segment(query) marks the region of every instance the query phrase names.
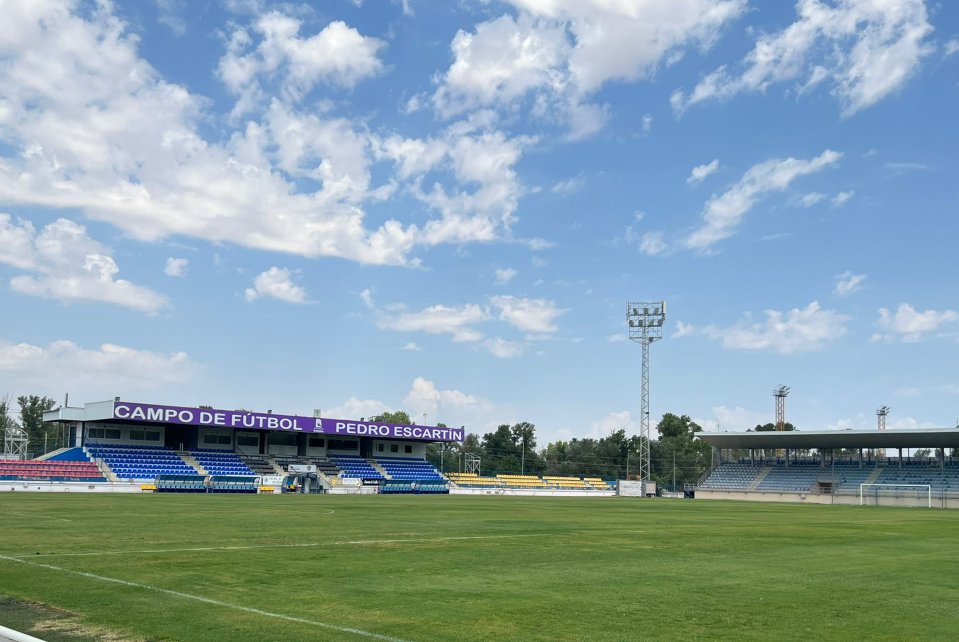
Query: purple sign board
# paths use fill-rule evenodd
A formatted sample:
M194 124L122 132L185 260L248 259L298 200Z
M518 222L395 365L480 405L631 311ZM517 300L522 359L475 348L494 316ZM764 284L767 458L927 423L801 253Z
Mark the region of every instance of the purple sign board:
M421 441L462 442L465 437L465 429L382 423L350 420L306 417L302 416L173 406L127 402L115 402L113 418L125 421L262 430L273 430L291 432L318 433L348 437L367 437Z

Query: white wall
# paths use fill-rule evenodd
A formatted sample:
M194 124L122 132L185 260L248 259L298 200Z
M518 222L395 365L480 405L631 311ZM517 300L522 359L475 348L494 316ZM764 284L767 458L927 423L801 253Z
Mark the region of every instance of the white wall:
M416 459L425 459L426 455L426 442L402 441L392 441L374 440L373 445L373 457L394 457ZM397 452L392 452L391 445L397 445ZM411 446L412 453L406 453L406 446Z
M164 427L160 426L128 425L93 422L87 422L83 427L85 438L85 444L140 445L162 446L164 442ZM103 437L90 437L90 428L96 429L115 430L120 431L120 439L114 439ZM131 440L130 435L131 431L158 433L160 438L153 440Z

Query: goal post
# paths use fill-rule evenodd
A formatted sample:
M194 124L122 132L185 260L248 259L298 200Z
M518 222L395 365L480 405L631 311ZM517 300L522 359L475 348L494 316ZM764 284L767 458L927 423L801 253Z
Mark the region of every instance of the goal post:
M902 489L909 488L926 489L927 499L927 504L928 508L932 508L932 486L929 484L899 484L877 483L862 483L859 487L859 492L860 506L864 505L864 491L869 488L874 488L878 491L883 488L890 489ZM876 496L878 500L878 492Z

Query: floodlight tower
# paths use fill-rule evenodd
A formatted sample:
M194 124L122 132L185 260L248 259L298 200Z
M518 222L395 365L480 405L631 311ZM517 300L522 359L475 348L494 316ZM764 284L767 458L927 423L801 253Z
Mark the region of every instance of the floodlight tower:
M773 391L776 404L776 422L775 427L777 431L781 431L785 430L785 399L788 395L790 391L789 386L781 385Z
M665 301L658 302L627 302L628 339L642 344L642 354L640 448L640 466L639 477L643 482L651 479L649 409L649 347L652 343L661 339L666 312Z
M891 411L889 407L884 405L879 408L876 412L877 418L877 429L880 431L884 431L886 428L886 418Z

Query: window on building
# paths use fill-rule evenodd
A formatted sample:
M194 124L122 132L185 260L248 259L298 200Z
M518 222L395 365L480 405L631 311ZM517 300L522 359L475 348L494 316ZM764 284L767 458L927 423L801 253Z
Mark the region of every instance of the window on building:
M269 443L272 445L280 445L293 446L297 445L297 435L293 433L271 432L269 435Z
M130 440L136 440L140 441L144 440L144 430L130 430L129 436Z
M219 434L218 437L218 443L221 445L232 445L232 440L231 435L227 434Z
M390 447L390 452L393 453L398 453L398 444L391 444Z
M380 443L378 443L377 446L377 452L384 452L384 444Z
M145 431L145 441L159 441L161 438L161 433L158 431Z
M218 444L218 435L209 433L204 435L203 441L205 443L203 444L214 445Z
M117 440L121 439L121 431L118 429L104 429L104 437L107 439L113 439Z
M104 429L100 428L88 428L88 437L93 438L104 438Z
M308 443L309 447L314 448L320 448L324 447L325 443L325 439L323 437L309 436Z
M413 450L412 445L408 444L404 446L404 452L407 454L412 454Z
M332 450L356 450L358 445L357 440L350 440L330 439L328 443L328 448Z
M251 446L255 447L259 446L259 438L257 435L241 434L236 435L236 441L237 445L242 446Z

